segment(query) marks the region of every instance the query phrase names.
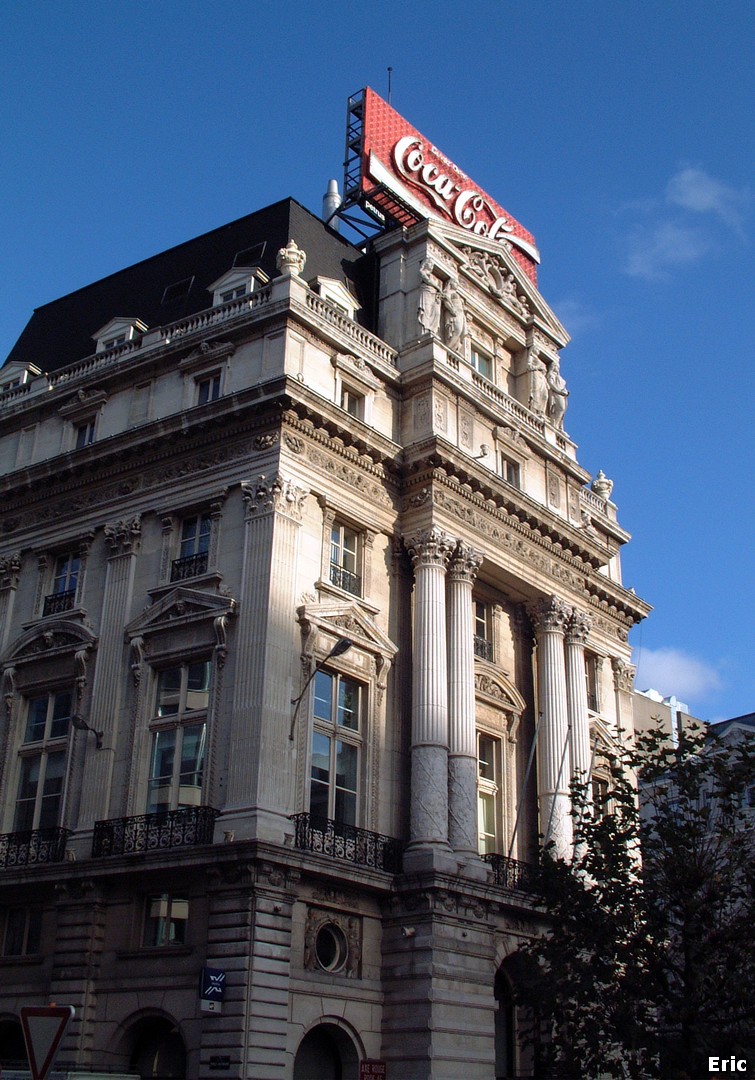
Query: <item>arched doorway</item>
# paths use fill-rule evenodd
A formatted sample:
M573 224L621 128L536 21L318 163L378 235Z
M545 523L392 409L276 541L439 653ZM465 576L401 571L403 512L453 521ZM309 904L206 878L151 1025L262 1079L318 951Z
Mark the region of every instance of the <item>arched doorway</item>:
M163 1017L145 1017L132 1026L128 1034L129 1042L131 1046L129 1068L138 1073L142 1080L186 1080L186 1050L182 1037L175 1024Z
M502 961L495 977L494 994L496 1002L495 1025L495 1080L511 1080L535 1076L533 1053L533 1036L535 1032L535 1022L530 1008L517 1004L518 992L532 980L533 961L520 953L514 953Z
M501 967L496 975L494 987L494 994L496 1002L495 1025L495 1080L506 1080L517 1076L515 1006L511 984L507 975Z
M335 1024L323 1023L318 1025L306 1034L299 1045L294 1064L294 1080L358 1080L359 1066L359 1056L352 1040L344 1030Z
M8 1068L15 1066L24 1070L28 1068L27 1055L21 1022L13 1017L0 1017L0 1067Z

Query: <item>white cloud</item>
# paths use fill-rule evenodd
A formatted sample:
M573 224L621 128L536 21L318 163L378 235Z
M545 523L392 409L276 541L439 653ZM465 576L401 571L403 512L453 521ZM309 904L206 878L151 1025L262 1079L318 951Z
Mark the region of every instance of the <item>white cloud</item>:
M706 173L702 168L684 167L670 178L666 191L666 198L669 203L699 214L713 214L738 233L742 233L743 216L749 197L747 189L738 190Z
M584 304L578 297L562 298L551 306L569 334L573 335L596 325L601 321L601 317Z
M650 281L667 280L670 276L670 269L699 261L711 247L711 239L699 229L666 221L636 229L630 238L625 270L631 276L644 278Z
M723 687L722 679L717 669L709 663L673 647L662 647L655 650L645 648L639 649L633 659L637 666L635 685L638 689L654 688L664 696L674 695L681 700L703 699Z

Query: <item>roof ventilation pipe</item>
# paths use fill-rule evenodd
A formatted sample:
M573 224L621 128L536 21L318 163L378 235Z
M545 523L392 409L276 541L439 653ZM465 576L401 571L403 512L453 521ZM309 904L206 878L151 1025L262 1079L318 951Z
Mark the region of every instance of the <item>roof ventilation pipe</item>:
M331 225L334 230L339 231L339 220L335 216L337 211L341 204L341 197L338 190L338 181L335 179L330 179L328 183L328 188L323 198L322 217L325 222Z

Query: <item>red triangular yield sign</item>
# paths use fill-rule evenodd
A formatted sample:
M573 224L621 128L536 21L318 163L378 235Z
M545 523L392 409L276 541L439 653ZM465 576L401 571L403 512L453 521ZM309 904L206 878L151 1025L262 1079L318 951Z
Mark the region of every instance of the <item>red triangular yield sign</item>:
M43 1007L25 1007L20 1010L21 1022L32 1076L32 1080L44 1080L53 1062L67 1027L74 1014L74 1006L50 1006Z

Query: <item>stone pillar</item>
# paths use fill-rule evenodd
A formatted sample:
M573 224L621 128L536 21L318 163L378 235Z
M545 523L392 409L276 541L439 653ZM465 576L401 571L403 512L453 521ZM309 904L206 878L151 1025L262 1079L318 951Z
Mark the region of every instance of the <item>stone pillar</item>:
M446 568L456 540L434 526L406 539L406 545L413 562L415 575L410 816L410 848L448 847L448 697L446 637L445 580Z
M96 749L94 736L85 731L76 736L85 743L85 764L78 823L81 828L92 828L95 820L111 817L110 793L118 733L122 694L125 687L123 675L125 657L124 628L131 610L136 558L139 551L141 536L140 516L107 524L104 529L105 540L109 550L100 619L100 636L89 715L83 717L90 727L103 734L101 751Z
M540 828L544 846L553 840L555 857L570 858L572 839L571 805L569 786L571 773L564 645L564 634L571 609L554 595L543 600L531 611L537 634L538 651L537 655L540 721L537 751Z
M0 655L4 654L10 635L15 595L20 581L21 565L21 557L19 551L6 556L0 557Z
M621 658L613 657L611 661L613 676L615 699L615 714L616 734L620 742L624 743L634 734L634 727L632 705L632 693L634 685L635 667Z
M568 712L570 727L571 779L579 783L588 783L591 759L591 753L585 663L585 644L593 621L587 614L574 610L567 625L565 642ZM588 786L586 797L589 802L590 794Z
M246 506L242 578L236 646L233 711L229 743L228 813L232 816L237 839L261 835L280 843L291 827L288 817L292 811L295 771L288 734L291 720L292 677L291 662L294 651L296 567L300 523L307 492L279 475L269 478L261 476L256 483L241 484Z
M482 561L482 553L461 542L451 558L448 573L448 699L449 733L448 782L449 800L449 841L453 850L468 855L476 855L478 850L477 833L477 762L472 611L472 586Z
M75 1017L67 1030L61 1046L60 1057L83 1069L91 1066L96 1022L99 976L105 937L106 907L102 893L91 880L73 879L66 883L61 882L56 886L57 898L57 915L56 936L47 1000L74 1005Z

